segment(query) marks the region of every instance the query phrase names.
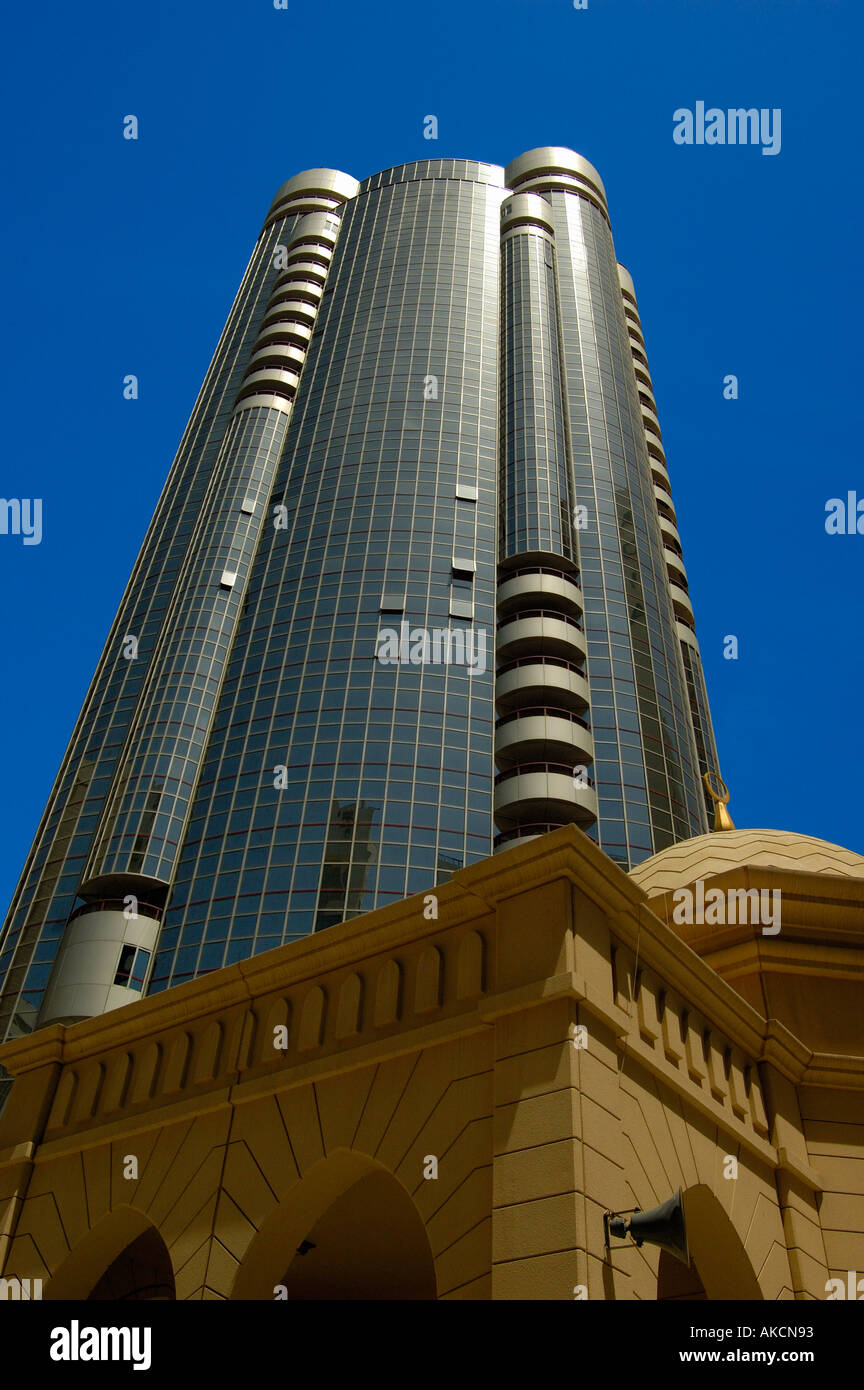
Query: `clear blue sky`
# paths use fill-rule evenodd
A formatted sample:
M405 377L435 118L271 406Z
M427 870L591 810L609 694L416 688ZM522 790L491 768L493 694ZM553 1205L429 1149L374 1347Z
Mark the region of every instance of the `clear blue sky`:
M7 14L1 103L5 142L3 444L0 496L43 499L43 541L36 547L0 534L3 796L0 800L0 904L7 905L130 570L265 212L277 187L295 172L322 164L360 176L407 160L448 154L502 163L541 143L573 147L597 165L607 187L618 255L636 279L720 750L737 825L798 829L864 851L861 598L864 536L826 536L825 500L864 488L862 449L861 0L591 0L583 12L567 0L441 0L434 4L296 3L278 12L271 0L71 5L53 0ZM715 107L782 108L782 151L772 158L753 148L675 145L672 112L702 100ZM126 373L140 377L139 401L121 398ZM122 139L122 117L138 115L140 140ZM424 115L438 115L439 141L422 139ZM739 376L740 399L723 400L725 374ZM739 637L739 660L722 659L724 635Z

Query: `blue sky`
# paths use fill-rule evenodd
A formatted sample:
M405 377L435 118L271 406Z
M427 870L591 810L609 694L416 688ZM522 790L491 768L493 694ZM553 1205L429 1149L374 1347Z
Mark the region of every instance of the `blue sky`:
M8 903L143 535L274 190L295 172L323 164L359 176L414 158L453 154L502 163L541 143L571 146L596 164L607 187L618 256L635 277L731 810L737 825L798 829L864 851L861 586L864 536L827 536L825 501L864 487L861 453L861 23L859 0L591 0L578 12L570 0L441 0L434 5L319 3L276 10L271 0L72 6L51 1L7 15L1 100L4 137L4 443L0 495L43 499L43 539L37 547L0 534L2 654L0 900ZM781 153L764 157L757 147L675 145L672 112L702 100L709 106L782 109ZM140 377L140 399L122 400L125 374ZM139 141L122 139L123 116L139 118ZM423 140L424 115L438 115L438 142ZM739 400L723 400L723 377L739 376ZM739 660L723 660L725 635L739 637Z

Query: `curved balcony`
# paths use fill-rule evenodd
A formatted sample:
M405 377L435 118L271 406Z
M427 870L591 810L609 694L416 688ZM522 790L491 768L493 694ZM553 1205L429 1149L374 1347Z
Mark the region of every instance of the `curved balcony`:
M321 282L314 280L292 275L289 279L275 286L268 304L268 312L283 295L293 295L301 299L308 300L319 306L325 289Z
M671 583L677 584L687 592L688 587L685 568L682 559L670 548L664 546L664 556L667 568L667 574Z
M637 303L635 295L635 286L632 277L627 269L622 263L617 262L617 272L619 285L622 296L625 300L631 302L634 307Z
M271 344L277 344L292 348L300 354L301 359L305 361L305 356L308 349L308 342L294 331L293 321L288 323L277 322L268 327L262 327L253 347L256 352Z
M290 249L306 241L315 244L321 242L335 247L341 224L340 217L331 210L313 212L303 215L286 235L284 244Z
M277 310L285 317L309 324L314 325L318 310L318 305L296 297L293 292L285 295L275 296L268 306L263 323L266 323Z
M249 372L244 378L241 390L244 395L249 394L250 389L260 388L266 385L276 387L286 391L295 392L299 382L299 373L271 366Z
M271 202L270 213L284 203L300 195L308 195L321 196L343 202L355 197L360 187L359 182L352 176L342 171L326 167L305 170L294 175L280 186Z
M259 408L276 409L289 416L293 413L293 396L283 395L277 392L268 392L264 390L259 390L247 396L241 392L234 407L232 414L236 416L242 412L250 409Z
M663 462L659 459L649 450L649 459L652 477L653 485L663 487L671 494L671 484L668 472Z
M592 824L597 818L597 798L593 784L579 785L575 783L573 765L544 762L520 764L495 776L494 813L499 830L507 830L528 822L556 821L560 823Z
M662 441L662 437L659 424L657 417L643 406L641 408L643 429L647 437L654 439L658 442Z
M293 262L289 257L287 266L280 274L274 283L274 292L285 285L292 283L299 277L317 283L323 288L327 277L328 267L312 260L298 260Z
M587 765L593 761L594 753L593 737L585 720L570 711L547 705L525 707L499 717L496 722L495 757L500 769L505 770L517 764L536 761Z
M531 230L537 225L554 236L554 225L552 209L548 201L536 194L522 192L513 194L505 199L501 207L501 230L502 234L509 229L521 229L527 226Z
M695 627L695 615L687 592L677 584L670 580L670 591L672 595L674 611L677 619L690 627Z
M272 364L283 365L293 371L300 372L305 361L305 353L294 345L289 343L283 343L275 338L271 338L257 348L248 361L247 372L253 370L255 366L262 366Z
M502 852L519 844L526 843L561 828L562 824L571 823L555 821L521 825L509 830L503 831L495 835L493 843L493 853Z
M509 662L499 667L496 675L495 692L496 706L502 714L520 707L554 702L557 707L578 711L588 708L590 701L589 684L580 666L561 658L534 655Z
M288 269L293 263L307 258L312 261L323 260L329 265L332 260L333 252L333 246L310 236L306 240L292 241L286 257L285 268Z
M289 303L291 299L298 300L317 313L324 293L324 285L318 285L310 279L290 279L288 284L279 286L269 297L265 313L270 314L276 309L281 309L282 304Z
M584 608L582 593L575 579L563 570L557 571L541 565L517 570L508 574L499 582L497 592L497 606L499 619L516 610L536 606L554 610L560 609L564 612L576 617L581 616Z
M503 662L530 655L558 655L570 660L584 661L587 651L584 631L576 620L564 614L544 609L521 610L498 623L496 638L496 660Z
M342 200L317 192L305 192L290 195L276 206L272 215L274 219L308 213L333 213L342 208Z
M289 338L299 346L306 348L311 341L312 330L308 325L288 316L281 309L268 314L263 322L259 331L259 342L263 344L267 339L268 334L277 328L282 336Z
M656 502L669 509L672 513L672 520L677 525L677 517L675 513L675 509L670 490L665 483L659 486L655 481L654 486L654 494Z
M122 914L129 909L129 902L127 897L118 898L112 897L85 902L73 910L68 919L69 924L83 915L91 913L118 912ZM163 912L163 907L159 905L138 901L135 905L136 916L160 920Z
M682 551L681 539L676 526L658 511L658 521L664 537L670 538L675 544L676 551Z
M505 167L505 179L507 187L519 192L533 191L539 193L549 190L571 192L588 198L600 208L608 219L604 187L597 170L583 157L564 147L539 147L521 155Z

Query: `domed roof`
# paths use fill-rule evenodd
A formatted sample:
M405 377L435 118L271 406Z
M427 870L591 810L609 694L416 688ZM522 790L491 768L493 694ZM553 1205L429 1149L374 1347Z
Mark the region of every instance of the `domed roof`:
M630 870L630 876L649 897L657 897L683 886L747 865L864 879L864 856L829 842L807 835L786 831L758 829L738 829L710 833L675 843Z

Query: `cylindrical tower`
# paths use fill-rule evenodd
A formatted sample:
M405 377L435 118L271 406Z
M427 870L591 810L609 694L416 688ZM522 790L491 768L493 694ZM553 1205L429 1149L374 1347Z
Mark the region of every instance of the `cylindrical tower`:
M570 820L587 828L596 820L597 800L588 770L593 759L593 742L587 718L586 643L581 618L584 606L579 583L564 384L561 369L559 310L554 255L554 229L550 204L535 193L509 195L502 205L501 236L502 287L499 578L497 597L496 764L495 812L498 850Z
M242 595L243 580L260 529L303 358L338 227L335 211L356 191L357 181L334 170L311 170L290 180L277 194L229 316L123 599L10 910L0 952L0 1036L32 1026L41 1004L40 1022L87 1016L138 996L148 967L194 781ZM276 317L291 336L271 346ZM290 284L293 299L286 311L279 292ZM138 950L131 973L125 969L132 948ZM268 349L263 373L261 348Z
M577 823L624 867L708 827L699 773L716 767L716 754L659 425L632 281L615 256L604 188L595 168L571 150L544 147L501 167L459 159L419 160L358 181L334 170L313 169L288 180L274 198L122 602L0 938L0 1037L46 1022L86 1017L430 887L457 869L563 823Z
M670 843L707 830L700 764L678 628L679 617L668 575L664 537L665 518L659 510L647 441L655 438L656 418L640 401L604 186L592 164L570 150L551 147L529 151L505 168L509 188L541 197L549 208L557 276L562 369L575 507L594 751L593 774L598 800L597 839L609 855L627 867ZM706 759L713 756L713 743L702 725Z
M227 670L160 945L152 988L158 989L424 889L491 852L498 365L499 211L504 188L501 168L461 160L429 160L393 168L364 181L346 208L328 285L270 501L286 524L265 527L248 586L249 602Z

